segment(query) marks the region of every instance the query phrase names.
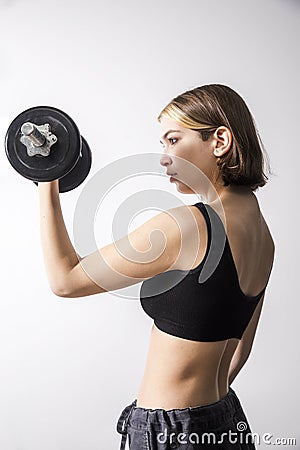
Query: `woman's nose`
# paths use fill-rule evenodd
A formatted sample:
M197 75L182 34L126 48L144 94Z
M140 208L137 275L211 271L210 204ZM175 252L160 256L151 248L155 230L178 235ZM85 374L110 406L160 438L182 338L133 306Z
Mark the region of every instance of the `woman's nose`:
M171 158L167 155L163 155L160 160L160 164L163 166L167 166L171 164L172 163Z

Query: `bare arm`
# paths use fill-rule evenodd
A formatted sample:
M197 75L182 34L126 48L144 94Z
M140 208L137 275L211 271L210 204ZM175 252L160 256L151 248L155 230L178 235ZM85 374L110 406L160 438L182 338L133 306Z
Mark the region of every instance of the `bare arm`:
M197 225L194 216L188 207L184 206L173 208L150 219L128 235L82 258L78 256L71 242L64 222L60 203L58 181L43 183L39 183L40 213L40 232L46 270L50 286L55 295L68 298L82 297L120 289L134 284L168 270L177 259L184 235L190 241L189 235L197 235Z
M264 293L260 300L246 329L245 330L232 358L229 370L229 378L228 382L231 386L231 384L238 374L246 362L251 352L257 327L261 313L264 298L265 294Z
M71 242L65 225L62 213L59 196L59 189L58 180L50 182L38 183L40 212L40 231L41 241L46 269L50 286L54 292L56 287L61 285L72 268L78 263L79 259Z

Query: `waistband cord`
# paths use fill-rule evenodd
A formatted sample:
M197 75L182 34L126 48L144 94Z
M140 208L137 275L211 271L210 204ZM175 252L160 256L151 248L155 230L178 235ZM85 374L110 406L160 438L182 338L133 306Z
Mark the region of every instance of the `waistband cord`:
M117 423L117 432L121 434L122 434L121 442L120 446L120 450L125 450L125 448L127 437L127 426L129 418L133 408L136 404L136 400L134 400L130 405L126 406L124 410L123 410Z

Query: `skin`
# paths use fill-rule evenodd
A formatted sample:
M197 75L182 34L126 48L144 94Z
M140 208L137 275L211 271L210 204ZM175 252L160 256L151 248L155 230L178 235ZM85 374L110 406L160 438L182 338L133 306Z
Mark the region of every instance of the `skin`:
M197 132L183 127L171 118L162 117L160 124L160 135L164 136L168 130L180 130L169 134L165 140L160 139L164 146L164 154L160 161L169 173L178 173L173 182L180 193L187 194L194 192L179 179L181 166L178 157L187 160L199 168L209 180L210 184L203 183L201 193L210 205L218 211L216 206L217 198L221 200L227 221L227 234L239 275L240 285L244 293L251 295L257 295L267 282L273 262L274 246L272 238L260 211L256 197L248 187L225 187L218 177L217 158L230 150L232 135L226 127L219 127L209 141L202 141ZM264 296L260 301L241 341L235 338L217 342L195 342L171 336L161 331L154 325L152 326L150 342L144 375L140 387L137 400L137 406L167 409L206 405L218 401L227 394L229 386L249 357L263 302ZM200 231L200 235L204 235L206 226L201 213L194 206L194 212ZM197 259L192 268L196 267L204 257L207 241L207 234L199 247ZM181 261L177 268L186 269L186 265ZM242 207L243 217L238 217ZM245 253L248 258L242 258Z
M183 206L172 211L180 220L180 230L183 237L188 236L193 245L184 252L180 252L182 242L178 237L179 233L168 215L163 213L150 220L128 236L134 248L140 251L139 260L132 262L131 253L123 260L115 250L112 244L80 260L69 238L63 219L57 181L39 184L41 241L49 283L53 292L58 296L68 298L81 297L110 291L136 283L172 268L186 270L196 267L203 259L207 245L207 231L205 221L200 211L194 206ZM183 127L174 120L163 117L160 123L160 139L165 147L160 163L170 173L176 172L177 176L172 181L181 194L201 194L209 205L222 217L226 218L226 230L239 278L240 287L245 294L256 295L265 287L269 278L274 258L274 243L267 225L260 211L256 197L248 187L224 186L218 172L217 158L231 150L232 134L226 127L219 127L207 142L202 140L198 132ZM137 407L170 409L204 405L216 402L226 395L229 387L249 357L262 308L264 297L262 297L241 340L235 338L217 342L198 342L177 338L152 327L145 369L137 397ZM166 238L165 250L160 257L153 257L150 262L146 258L150 237L156 229L162 230ZM160 239L159 235L151 241L153 253L160 254ZM96 259L99 255L103 256L111 270ZM191 248L195 250L195 259L187 258ZM121 248L126 253L128 243L121 240ZM200 237L195 245L193 238L197 231ZM178 130L162 138L170 129ZM193 218L193 228L191 228L189 216ZM197 173L193 176L194 168Z

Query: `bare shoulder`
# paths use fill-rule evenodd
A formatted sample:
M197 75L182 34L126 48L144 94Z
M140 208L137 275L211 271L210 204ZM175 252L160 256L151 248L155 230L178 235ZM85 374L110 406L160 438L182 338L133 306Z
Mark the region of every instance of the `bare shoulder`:
M254 194L251 197L245 198L234 197L233 199L229 198L226 202L223 203L227 223L232 225L232 228L238 236L239 230L243 233L244 232L249 235L251 235L258 237L255 239L260 239L260 247L265 255L269 253L270 257L275 252L275 243L272 234L265 218L261 210L258 200Z
M148 234L155 228L165 234L165 238L167 253L170 257L169 262L170 263L169 270L175 269L186 270L187 267L191 268L197 258L199 258L199 247L204 249L207 241L207 229L205 219L203 215L195 205L183 205L177 207L171 208L159 214L149 221L149 223L144 226L149 227ZM158 232L157 237L160 236Z

